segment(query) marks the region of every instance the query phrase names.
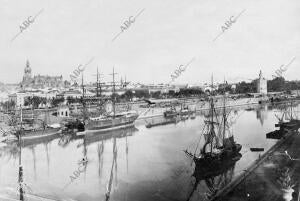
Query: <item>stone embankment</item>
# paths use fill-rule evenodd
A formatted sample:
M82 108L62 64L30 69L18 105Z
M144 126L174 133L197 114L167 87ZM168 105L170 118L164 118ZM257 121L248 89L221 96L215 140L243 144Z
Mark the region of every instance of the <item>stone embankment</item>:
M251 176L255 170L259 167L273 154L281 148L284 147L288 148L288 144L292 141L294 140L298 133L296 132L289 132L285 137L281 139L272 147L259 158L255 161L246 169L238 176L221 190L213 197L209 200L211 201L215 201L232 200L229 198L233 195L228 196L227 195L233 191L234 191L241 186L239 184L243 183L246 179L247 178ZM250 195L246 193L246 194L242 196L247 199L248 195L249 197ZM225 200L226 195L227 197Z

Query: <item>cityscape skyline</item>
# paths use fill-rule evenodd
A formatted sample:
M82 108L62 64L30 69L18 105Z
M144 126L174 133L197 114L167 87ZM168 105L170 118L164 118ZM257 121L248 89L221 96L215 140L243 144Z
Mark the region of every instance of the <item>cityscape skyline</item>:
M111 0L25 0L0 0L0 23L2 30L0 34L0 124L0 200L94 201L99 200L161 201L174 200L180 201L219 200L233 201L240 200L300 200L300 165L291 161L299 161L300 145L300 22L300 0L188 0Z
M199 80L195 82L192 83L188 81L184 82L177 82L172 80L170 83L170 81L166 83L162 82L156 82L154 81L150 83L146 83L141 81L133 82L129 80L126 79L126 75L121 75L115 80L117 84L118 81L123 82L133 83L138 84L136 83L145 84L158 84L175 85L188 84L192 85L201 84L207 84L211 82L211 78L210 76L210 80ZM221 84L225 81L231 84L232 84L245 81L246 82L251 82L255 80L259 79L260 74L261 72L259 72L256 77L252 78L248 77L249 78L239 76L234 78L230 78L228 81L225 76L224 76L223 80L214 80L216 84L217 83L221 83ZM74 80L72 80L72 76L74 77L74 75L70 74L69 78L71 77L69 80L67 76L66 78L62 76L62 75L48 75L50 74L43 75L39 73L34 73L33 71L32 75L32 79L34 77L47 77L51 78L62 77L62 81L66 81L70 82L71 85L74 84ZM27 69L28 61L27 59L26 64L24 69L23 70L23 74L22 78L19 82L9 83L1 82L0 80L0 83L7 84L22 84L22 79L24 79L25 71L25 67ZM88 80L84 80L84 83L86 84L97 83L96 74L93 74L93 78ZM108 74L101 74L101 80L106 75L106 79L99 81L107 82L111 82L111 80L109 80L111 74L107 73ZM77 80L81 81L82 71L78 76ZM275 78L273 74L273 78L268 79L266 80L271 80ZM265 78L265 77L262 71L262 76ZM292 81L294 80L290 80L288 81ZM180 67L183 66L182 64ZM213 76L213 74L210 75Z

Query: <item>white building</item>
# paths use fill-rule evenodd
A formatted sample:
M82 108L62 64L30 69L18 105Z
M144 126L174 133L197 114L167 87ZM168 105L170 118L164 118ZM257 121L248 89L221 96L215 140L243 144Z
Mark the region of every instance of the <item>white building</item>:
M26 93L20 92L16 92L18 93L14 93L9 95L8 96L9 101L15 102L16 107L24 106L25 98L26 97L29 95Z
M57 112L57 116L60 117L69 117L70 113L69 107L64 105L62 105L58 107Z
M263 77L262 72L261 70L259 76L257 83L257 93L263 94L267 94L267 80Z

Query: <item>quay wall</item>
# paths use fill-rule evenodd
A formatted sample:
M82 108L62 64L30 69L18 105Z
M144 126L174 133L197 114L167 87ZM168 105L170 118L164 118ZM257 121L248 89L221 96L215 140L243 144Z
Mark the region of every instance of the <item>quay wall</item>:
M293 138L291 137L296 134L296 132L292 132L290 131L285 137L281 139L267 151L259 158L252 163L248 168L244 170L244 173L242 173L238 176L232 181L227 185L213 197L208 201L221 201L222 196L225 195L235 188L238 185L245 179L246 179L248 175L249 175L273 153L285 143Z
M164 111L165 111L169 108L144 108L134 107L131 109L138 111L139 115L138 119L142 119L154 117L163 116ZM233 107L237 107L251 105L258 105L258 101L260 101L256 98L244 98L246 99L231 100L226 102L226 107L230 108ZM206 101L189 100L184 103L189 107L190 110L195 111L201 111L208 110L209 108L209 103ZM223 103L221 99L219 101L215 101L215 107L216 109L221 108L223 107ZM175 109L180 110L180 106L177 106Z

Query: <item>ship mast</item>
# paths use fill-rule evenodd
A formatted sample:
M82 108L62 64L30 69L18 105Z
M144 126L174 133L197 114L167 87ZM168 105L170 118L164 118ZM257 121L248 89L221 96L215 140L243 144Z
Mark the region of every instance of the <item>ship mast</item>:
M112 96L113 110L113 118L115 118L115 98L116 100L115 91L115 75L118 74L114 72L114 66L113 68L113 73L111 75L113 76L112 91Z
M83 120L86 120L87 117L86 112L86 106L84 98L85 100L85 91L83 77L83 72L82 74L82 85L81 83L82 87L82 99L83 113Z
M290 120L293 120L293 109L292 100L291 102L291 111Z
M96 92L96 96L99 97L99 90L98 92L99 86L99 77L98 66L97 68L97 82L96 87L97 85Z
M96 91L96 95L97 97L101 97L102 91L101 84L105 84L100 82L102 81L100 79L102 74L99 73L98 68L97 66L97 76L96 74L97 78Z
M22 155L22 141L21 137L23 129L22 120L23 122L22 115L22 106L20 106L20 124L21 124L18 137L19 139L19 179L18 177L19 186L20 200L23 201L24 199L23 193L24 194L23 188L22 184L23 186L23 170L21 157Z
M214 102L212 97L213 87L213 76L212 74L211 81L211 89L212 87L210 95L211 101L211 123L210 121L211 125L210 135L211 145L211 151L212 153L213 145L213 141L212 137L214 133L214 120L213 122L214 118Z
M209 143L210 145L210 150L212 154L213 148L213 142L215 135L214 124L219 124L216 122L214 122L214 111L215 113L214 104L214 100L212 95L213 91L213 76L212 74L211 83L211 91L209 97L210 95L209 104L210 108L209 109L210 115L209 120L205 121L205 123L208 127L208 136L204 145L201 151L202 155L205 155L206 153L206 147Z
M223 100L223 137L222 135L223 139L223 147L224 145L225 138L226 124L227 119L226 112L226 98L225 85L226 87L225 78L224 80L224 88L223 93L224 91Z

